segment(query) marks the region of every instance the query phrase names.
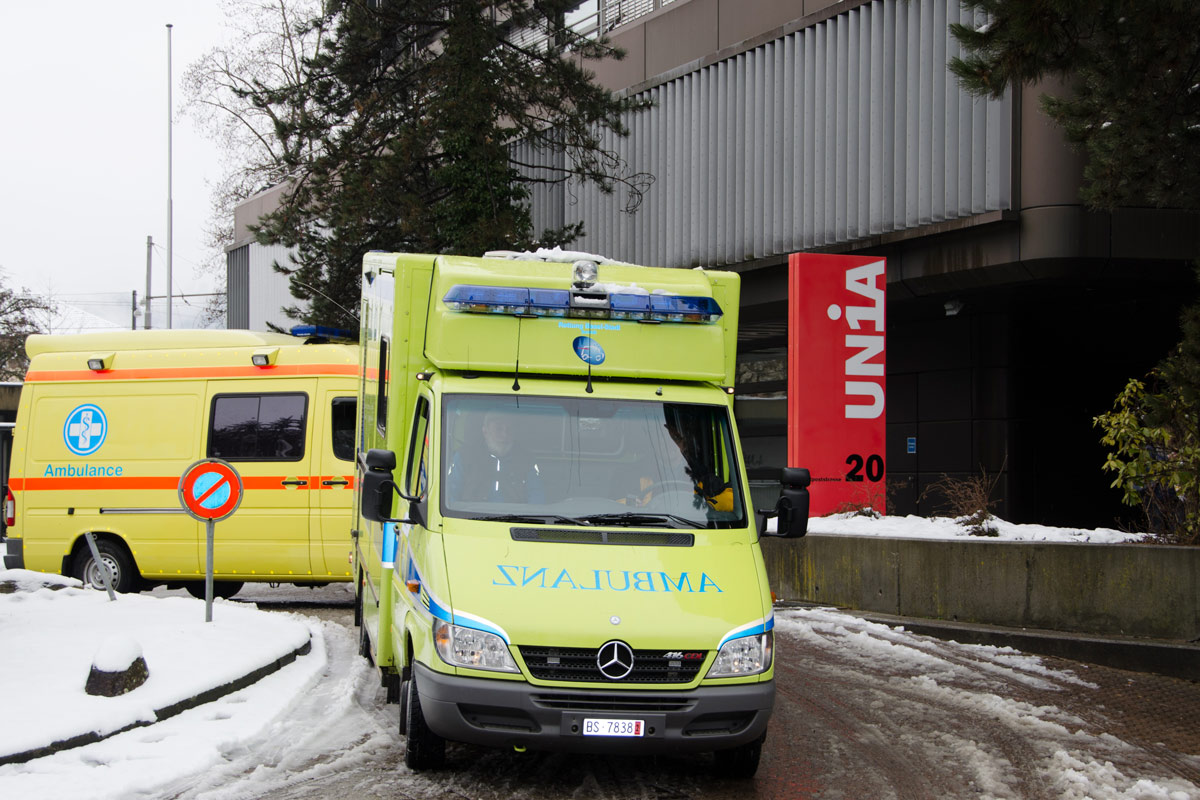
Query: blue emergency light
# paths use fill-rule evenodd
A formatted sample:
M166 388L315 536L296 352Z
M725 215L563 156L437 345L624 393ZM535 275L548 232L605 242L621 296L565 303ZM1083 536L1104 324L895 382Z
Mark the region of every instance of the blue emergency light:
M317 337L329 339L337 339L346 340L353 339L354 335L351 331L344 329L340 329L327 326L309 325L295 325L290 330L290 334L295 337Z
M711 323L719 320L724 311L713 297L694 296L634 294L630 293L576 292L576 297L566 290L468 285L455 285L443 296L443 301L450 310L473 313L544 317L573 317L652 322Z

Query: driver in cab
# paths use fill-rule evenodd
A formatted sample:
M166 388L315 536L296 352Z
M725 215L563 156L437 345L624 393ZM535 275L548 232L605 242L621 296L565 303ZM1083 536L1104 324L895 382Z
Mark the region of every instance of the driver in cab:
M508 412L501 410L489 410L483 414L479 429L480 437L473 443L467 444L454 455L447 474L447 490L451 498L462 501L520 503L540 504L544 502L544 491L538 465L515 436L516 425Z

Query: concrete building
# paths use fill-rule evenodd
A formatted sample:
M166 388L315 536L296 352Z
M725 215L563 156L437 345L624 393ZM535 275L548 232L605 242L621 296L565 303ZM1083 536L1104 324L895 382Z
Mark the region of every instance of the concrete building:
M888 259L888 474L893 509L901 514L934 510L922 492L944 475L994 474L1002 516L1018 521L1110 525L1122 508L1100 467L1104 458L1091 418L1107 409L1128 378L1144 374L1178 339L1178 309L1194 293L1189 264L1200 252L1195 214L1133 207L1105 215L1086 211L1077 199L1083 164L1038 109L1038 91L1017 89L996 102L973 98L961 91L945 64L958 51L947 25L967 19L957 0L588 0L571 21L584 30L602 30L628 54L625 60L587 64L613 90L654 98L655 107L630 117L631 137L609 142L633 170L655 176L638 212L624 213L625 198L582 187L539 190L532 205L538 230L582 219L586 233L573 247L636 263L727 268L743 275L738 415L752 474L765 497L785 458L787 255L798 250L883 256ZM271 311L236 312L236 290L259 304L256 264L272 257L243 245L230 250L230 324L253 327ZM270 198L255 198L242 208L251 222Z

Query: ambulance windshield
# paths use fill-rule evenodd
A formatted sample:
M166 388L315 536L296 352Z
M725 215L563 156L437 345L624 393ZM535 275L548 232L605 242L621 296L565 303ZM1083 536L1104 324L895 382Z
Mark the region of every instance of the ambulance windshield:
M746 516L726 407L639 401L496 395L447 395L443 402L442 513L452 517L503 519L518 522L558 524L568 523L687 528L744 527Z

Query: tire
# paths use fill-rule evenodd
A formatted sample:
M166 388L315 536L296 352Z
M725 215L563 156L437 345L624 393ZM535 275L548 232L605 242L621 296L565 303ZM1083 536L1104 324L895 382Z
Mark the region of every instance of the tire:
M96 538L96 545L100 558L108 567L114 591L128 593L137 586L140 577L137 572L134 562L123 544L107 539ZM73 575L87 586L103 591L105 587L99 567L94 560L86 541L82 541L75 562Z
M748 779L753 778L758 768L763 744L765 739L765 735L752 742L727 750L718 751L714 752L716 773L721 777L735 779Z
M238 593L244 586L244 582L230 581L214 581L213 592L215 598L229 599ZM186 590L194 597L201 600L206 598L205 582L200 582L190 581L185 586Z
M362 571L359 569L355 589L354 622L354 627L361 627L363 623L363 598L364 580Z
M445 754L445 740L429 729L422 711L415 677L403 683L402 690L403 699L401 706L404 712L406 741L405 760L406 766L414 772L439 768L444 764Z
M366 625L364 623L360 628L359 655L367 660L370 665L374 666L374 662L372 654L370 641Z

